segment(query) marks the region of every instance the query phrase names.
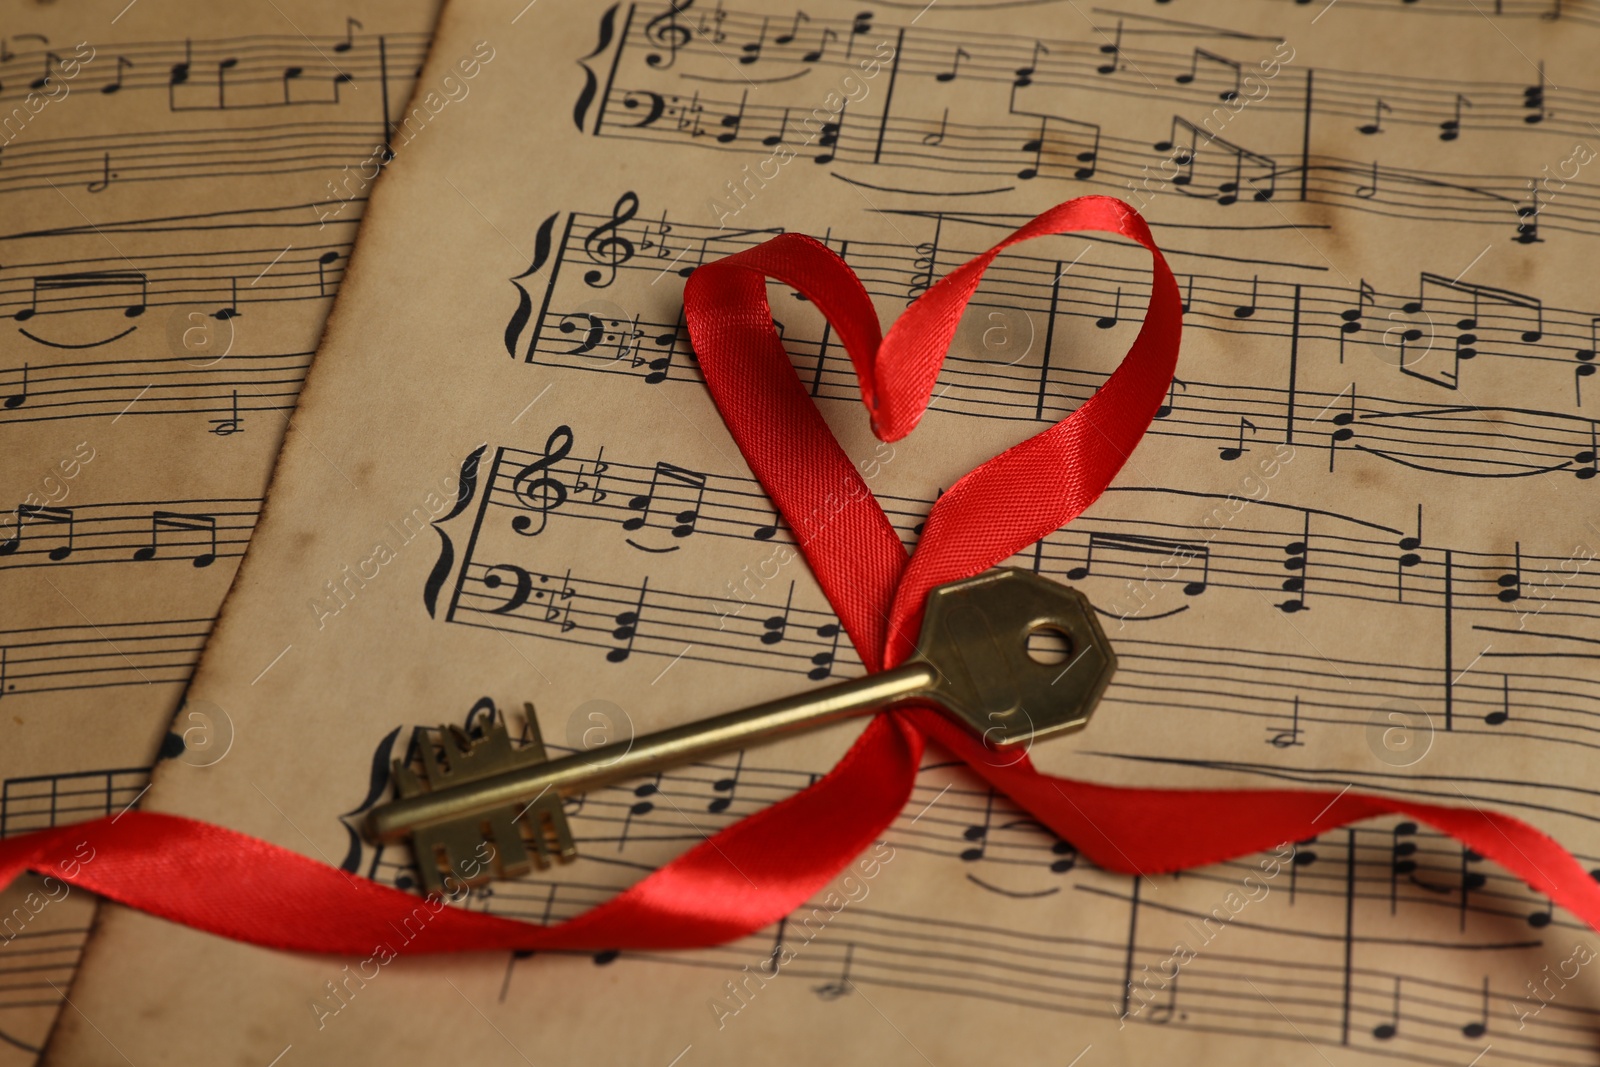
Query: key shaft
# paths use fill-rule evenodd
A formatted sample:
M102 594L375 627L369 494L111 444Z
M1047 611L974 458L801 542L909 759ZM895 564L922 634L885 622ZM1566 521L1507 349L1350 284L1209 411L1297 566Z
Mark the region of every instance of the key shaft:
M486 779L459 784L385 804L368 813L368 837L381 844L404 840L417 828L451 821L483 811L525 805L551 792L564 796L587 791L866 714L898 702L934 695L939 676L932 664L914 659L897 668L830 686L818 691L802 693L513 770Z

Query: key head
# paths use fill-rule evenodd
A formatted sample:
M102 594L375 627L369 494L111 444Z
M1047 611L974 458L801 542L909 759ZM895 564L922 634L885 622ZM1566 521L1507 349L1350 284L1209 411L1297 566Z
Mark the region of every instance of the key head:
M938 673L934 696L952 716L993 745L1013 745L1083 727L1108 685L1117 665L1115 656L1087 598L1078 591L1018 568L997 568L969 579L940 586L928 594L919 645L913 658L930 663ZM1029 637L1039 631L1051 631L1066 644L1066 656L1058 662L1042 663L1028 651Z

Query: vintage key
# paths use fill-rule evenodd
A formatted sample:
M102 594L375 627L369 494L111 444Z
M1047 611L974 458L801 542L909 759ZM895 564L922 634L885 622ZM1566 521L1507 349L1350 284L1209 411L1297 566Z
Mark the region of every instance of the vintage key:
M1117 661L1087 599L1081 593L1023 570L1002 568L934 589L928 596L919 645L910 659L890 670L547 761L530 704L527 713L532 742L513 750L503 723L493 724L477 742L457 727L443 729L443 752L422 744L423 777L395 761L396 798L368 813L364 830L371 841L388 845L411 837L425 891L441 891L445 873L470 884L528 873L530 844L542 867L553 854L567 861L577 854L562 809L563 797L907 702L930 702L996 747L1012 746L1084 726L1111 679ZM1064 660L1044 665L1028 652L1029 637L1050 630L1066 645Z

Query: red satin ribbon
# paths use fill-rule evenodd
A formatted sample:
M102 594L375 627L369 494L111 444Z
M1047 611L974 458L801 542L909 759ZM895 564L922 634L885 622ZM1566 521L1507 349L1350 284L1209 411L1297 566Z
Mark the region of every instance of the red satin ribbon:
M685 287L685 314L707 384L741 450L788 522L868 670L893 666L914 646L924 596L934 585L982 572L1074 518L1106 488L1145 431L1172 378L1181 328L1181 307L1174 279L1140 215L1118 200L1089 196L1053 208L924 292L882 339L871 301L848 265L810 238L788 234L696 270ZM936 741L1103 869L1148 875L1227 860L1378 815L1401 814L1432 825L1505 868L1600 930L1600 886L1553 840L1527 824L1497 813L1345 792L1120 788L1042 775L1023 757L1009 763L932 709L908 709L876 716L837 767L808 788L727 828L602 905L561 924L545 927L442 907L221 827L173 816L134 812L0 841L0 886L28 867L141 910L237 940L293 950L367 956L381 945L404 952L540 949L690 948L730 941L778 921L814 895L887 828L908 800L927 739ZM905 436L919 421L962 311L990 262L1008 246L1035 236L1084 229L1119 234L1149 248L1153 262L1150 303L1139 335L1116 373L1070 417L972 470L939 499L911 556L798 380L772 324L765 288L769 276L805 294L828 318L854 364L876 432L889 441Z

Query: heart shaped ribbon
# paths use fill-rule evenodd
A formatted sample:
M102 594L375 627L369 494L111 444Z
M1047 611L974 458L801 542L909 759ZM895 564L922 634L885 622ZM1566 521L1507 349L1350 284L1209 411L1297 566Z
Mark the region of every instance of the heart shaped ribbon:
M709 389L747 460L784 515L868 670L895 665L913 648L925 593L938 584L982 572L1075 517L1107 487L1148 426L1175 368L1182 314L1175 281L1141 217L1120 200L1088 196L1051 209L934 285L905 311L885 339L866 292L844 261L810 238L788 234L696 270L685 287L686 319ZM1430 824L1502 866L1600 930L1600 886L1553 840L1527 824L1497 813L1344 792L1115 788L1040 774L1025 757L1003 764L977 738L929 708L877 715L837 766L805 790L727 827L610 900L561 924L544 927L446 907L388 888L219 826L167 815L135 812L0 840L0 886L28 867L136 908L220 935L271 947L350 955L502 949L695 948L740 938L779 920L804 903L884 832L907 803L927 740L935 740L1102 869L1148 875L1222 861L1384 814L1402 814ZM908 434L922 414L965 305L992 259L1016 241L1071 230L1096 230L1131 238L1153 254L1151 297L1139 335L1116 373L1070 417L977 467L938 499L911 557L798 380L771 320L764 279L772 277L806 295L829 320L853 362L876 433L889 441Z

